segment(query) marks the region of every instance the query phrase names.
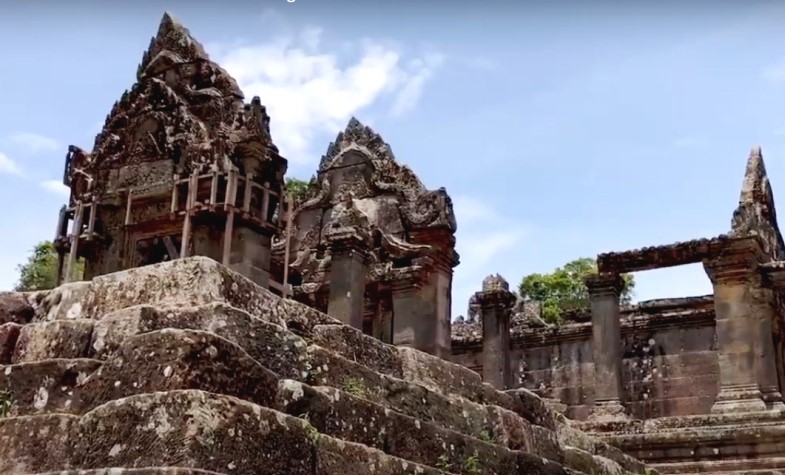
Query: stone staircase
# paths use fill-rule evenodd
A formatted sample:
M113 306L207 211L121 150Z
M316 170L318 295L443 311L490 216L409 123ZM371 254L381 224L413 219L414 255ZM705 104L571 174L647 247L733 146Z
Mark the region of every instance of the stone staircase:
M648 474L656 472L604 442L583 434L528 390L497 391L468 369L412 349L387 345L306 306L277 297L210 259L196 257L129 270L45 292L0 294L0 473L130 474L379 475L406 474Z

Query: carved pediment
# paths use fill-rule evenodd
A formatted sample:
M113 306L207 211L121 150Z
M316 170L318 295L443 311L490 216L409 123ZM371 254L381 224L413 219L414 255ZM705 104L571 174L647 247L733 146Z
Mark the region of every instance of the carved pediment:
M270 119L257 96L249 105L242 102L243 95L234 79L222 68L210 60L203 47L192 38L188 30L174 20L169 14L165 14L158 31L144 55L137 72L137 82L114 104L101 133L97 136L91 156L91 176L97 176L100 169L117 169L142 163L172 160L177 173L184 175L196 171L239 169L241 173L252 173L260 182L268 181L275 191L282 186L286 165L272 141L269 128ZM112 188L99 183L95 189L104 190Z
M731 236L738 237L754 235L760 236L764 250L772 260L782 260L785 256L785 246L778 226L772 188L768 178L760 147L754 147L751 151L748 159L738 207L733 213Z

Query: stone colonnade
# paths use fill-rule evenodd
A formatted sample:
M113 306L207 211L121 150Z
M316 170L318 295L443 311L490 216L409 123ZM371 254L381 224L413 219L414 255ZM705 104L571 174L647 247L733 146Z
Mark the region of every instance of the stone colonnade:
M761 264L765 255L757 238L738 238L716 242L722 250L714 257L703 261L704 267L713 285L719 365L720 391L712 409L712 413L745 412L785 409L778 379L778 363L772 331L777 312L776 294L785 291L785 263ZM624 392L621 378L623 356L620 317L620 297L624 287L622 275L611 272L603 272L585 278L591 305L592 339L595 386L595 406L591 418L600 420L625 419ZM475 294L483 327L483 350L482 355L483 379L501 389L511 387L509 329L514 297L508 290L485 290Z

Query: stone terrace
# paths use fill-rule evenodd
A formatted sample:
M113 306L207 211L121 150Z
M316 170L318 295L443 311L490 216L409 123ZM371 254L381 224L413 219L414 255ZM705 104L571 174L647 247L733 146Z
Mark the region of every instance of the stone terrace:
M497 391L468 369L413 349L387 345L302 304L280 298L208 258L195 257L118 272L44 292L0 294L0 458L0 473L111 473L145 474L204 473L247 474L545 474L603 474L656 473L608 444L583 434L527 390Z

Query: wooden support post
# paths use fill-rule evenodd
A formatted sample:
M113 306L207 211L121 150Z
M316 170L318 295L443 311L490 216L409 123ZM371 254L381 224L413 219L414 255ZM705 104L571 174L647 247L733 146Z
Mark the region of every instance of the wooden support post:
M211 180L211 189L209 208L214 211L217 198L218 177L217 172L213 172Z
M222 264L229 267L230 261L231 250L233 238L233 230L235 213L235 209L231 208L227 216L223 239L223 245Z
M92 239L94 234L95 225L97 209L97 200L94 198L90 205L90 212L88 222L87 235L87 239Z
M230 169L227 174L227 186L225 194L224 210L228 211L228 210L236 207L236 202L238 183L238 178L236 170Z
M66 273L64 281L66 283L71 282L76 263L79 239L81 232L83 212L83 206L81 201L77 201L76 206L75 214L71 236L71 243L69 256L66 268Z
M184 258L188 256L188 252L190 244L191 224L191 218L193 211L193 204L195 200L196 189L195 185L197 176L195 171L188 180L188 188L182 233L180 256Z
M250 212L251 194L253 187L253 174L247 174L245 177L245 183L244 194L243 209L242 207L243 212L248 213Z
M163 236L163 242L166 248L168 253L171 260L177 259L179 258L179 254L170 236Z
M172 192L171 207L170 212L173 217L177 213L178 199L178 189L180 181L177 175L173 175L173 185Z
M283 297L287 299L289 292L288 293L289 286L288 281L290 250L290 245L292 221L292 205L293 203L291 195L287 193L285 203L283 200L280 204L283 210L283 205L286 204L286 217L287 225L286 223L285 242L284 269L283 270L283 287L284 285Z
M262 223L267 223L268 221L267 216L269 207L270 197L270 186L268 182L264 182L262 189L263 195L262 205L261 210L261 216L260 218Z
M132 202L133 198L132 197L133 191L130 187L128 190L127 203L126 208L125 225L127 226L131 224L131 214Z

